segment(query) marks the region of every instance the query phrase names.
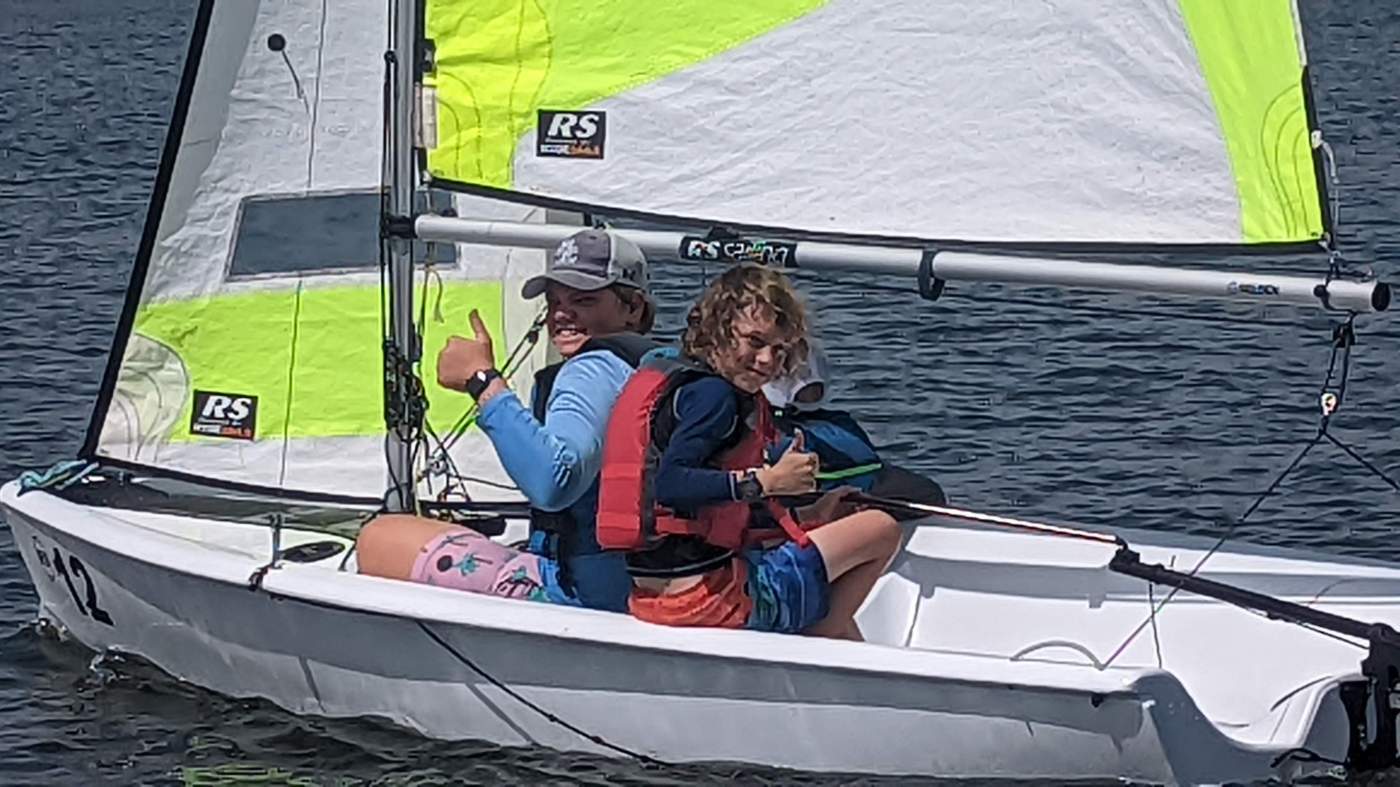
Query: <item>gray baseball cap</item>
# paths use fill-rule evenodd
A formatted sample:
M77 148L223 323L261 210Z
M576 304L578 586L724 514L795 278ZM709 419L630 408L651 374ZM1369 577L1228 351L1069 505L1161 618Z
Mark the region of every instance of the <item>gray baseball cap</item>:
M580 290L597 290L616 284L634 287L648 293L648 272L646 258L636 244L614 233L597 229L589 229L578 232L561 242L556 248L550 260L546 273L530 278L522 286L522 297L528 299L537 297L545 292L547 283L551 281Z

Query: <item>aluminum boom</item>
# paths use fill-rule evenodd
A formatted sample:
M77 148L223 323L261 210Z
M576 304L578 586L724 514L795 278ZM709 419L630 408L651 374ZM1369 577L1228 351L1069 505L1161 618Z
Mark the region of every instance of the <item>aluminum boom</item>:
M828 271L856 271L907 278L916 289L921 278L942 281L975 281L1073 287L1267 303L1283 303L1360 312L1381 311L1389 307L1389 285L1379 281L1334 280L1329 283L1320 277L1275 275L1243 271L1237 272L1011 256L954 251L927 252L917 248L800 241L776 243L788 256L775 262L791 267ZM508 247L551 248L578 228L558 225L478 220L426 215L417 217L414 230L421 239ZM687 261L733 259L725 256L707 257L700 238L683 232L621 229L613 230L637 243L648 256ZM737 239L730 241L746 252L753 251L753 240Z

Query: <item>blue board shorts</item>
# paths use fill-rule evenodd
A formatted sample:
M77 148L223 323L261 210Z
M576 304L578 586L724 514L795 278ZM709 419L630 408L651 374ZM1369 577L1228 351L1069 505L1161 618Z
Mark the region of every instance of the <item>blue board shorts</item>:
M772 549L747 551L744 556L749 568L746 588L753 604L747 625L748 629L784 633L800 633L825 618L830 610L830 588L824 561L816 546L801 547L792 541Z
M567 572L571 581L567 587L563 576L565 572L549 534L541 530L531 534L527 549L540 557L540 572L548 602L557 604L626 613L632 585L624 553L607 551L576 554L567 559Z
M571 587L566 588L562 575L562 568L559 561L548 557L537 557L542 587L543 599L554 604L626 613L626 601L631 588L630 578L625 572L625 560L619 555L592 554L577 556L568 562L573 580Z
M632 582L627 567L625 555L619 552L597 552L574 555L568 559L568 567L576 597L561 587L559 591L567 601L561 600L555 603L569 603L591 609L624 613L628 612L628 601L632 588ZM555 586L560 585L556 562Z

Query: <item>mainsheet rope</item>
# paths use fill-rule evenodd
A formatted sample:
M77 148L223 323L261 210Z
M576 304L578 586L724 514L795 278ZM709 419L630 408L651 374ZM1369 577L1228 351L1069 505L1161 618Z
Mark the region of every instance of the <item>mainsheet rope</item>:
M1329 432L1331 419L1343 402L1350 376L1351 349L1355 342L1354 324L1357 314L1350 313L1345 322L1334 326L1332 347L1326 376L1320 388L1319 401L1321 416L1315 433L1265 489L1253 501L1244 513L1230 524L1226 530L1187 573L1187 577L1194 577L1205 564L1258 509L1262 504L1299 465L1312 449L1325 439L1341 448L1349 455L1398 492L1400 485L1350 447ZM1155 618L1175 596L1181 587L1177 586L1171 589L1160 602L1151 607L1148 616L1137 625L1103 663L1104 668L1110 666L1148 626L1156 626ZM1339 354L1341 361L1339 374L1338 369ZM1334 378L1338 384L1333 387Z

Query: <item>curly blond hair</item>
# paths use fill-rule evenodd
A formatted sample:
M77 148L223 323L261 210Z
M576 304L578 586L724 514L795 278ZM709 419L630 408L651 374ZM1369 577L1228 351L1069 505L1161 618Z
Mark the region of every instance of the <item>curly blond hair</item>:
M682 351L691 358L708 361L713 350L732 347L735 341L733 326L739 316L752 310L772 319L777 328L792 342L792 348L781 361L781 374L791 374L805 361L807 353L807 324L805 307L799 295L786 276L776 270L758 265L745 264L731 267L711 284L688 313L686 330L682 339Z

